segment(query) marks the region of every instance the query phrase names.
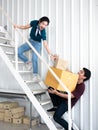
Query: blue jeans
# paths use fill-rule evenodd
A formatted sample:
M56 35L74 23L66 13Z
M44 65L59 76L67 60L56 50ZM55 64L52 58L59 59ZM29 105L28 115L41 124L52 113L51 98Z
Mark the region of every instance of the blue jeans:
M30 50L31 49L29 45L26 43L25 43L19 47L18 50L18 56L22 61L26 63L27 61L28 63L28 59L23 53ZM33 51L32 53L32 61L33 69L33 73L37 74L38 72L38 57ZM29 41L36 50L39 54L41 51L41 42L37 42L33 40L30 38Z
M57 108L55 112L53 117L55 121L63 127L66 129L64 130L68 130L68 125L67 121L62 118L63 114L68 111L68 105L66 101L66 99L60 97L54 94L51 94L49 93L50 96L54 107L58 107ZM71 129L73 130L73 128Z

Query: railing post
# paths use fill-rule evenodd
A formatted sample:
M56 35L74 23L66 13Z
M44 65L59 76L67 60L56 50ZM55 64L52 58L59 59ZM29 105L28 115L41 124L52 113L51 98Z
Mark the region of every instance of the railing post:
M71 93L68 93L68 121L69 125L68 126L68 130L71 130L72 125L71 114Z
M15 30L15 67L18 72L18 33L16 29Z

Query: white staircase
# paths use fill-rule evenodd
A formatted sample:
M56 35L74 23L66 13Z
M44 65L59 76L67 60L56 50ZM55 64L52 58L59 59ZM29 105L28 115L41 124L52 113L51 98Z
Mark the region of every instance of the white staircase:
M43 115L48 117L48 116L44 110L42 106L50 103L50 99L48 98L44 98L47 100L42 100L38 101L36 97L36 95L40 95L45 94L48 96L46 92L47 89L43 81L42 80L38 82L34 83L36 82L32 81L32 71L28 71L23 62L19 60L18 63L19 67L19 71L16 71L15 66L15 49L14 45L11 45L10 42L12 42L8 35L7 31L1 26L0 27L0 55L4 61L5 63L8 67L10 71L10 73L13 73L13 75L17 81L17 82L21 82L19 84L25 87L22 87L26 90L22 91L24 90L20 89L21 90L16 90L8 89L10 90L2 89L0 87L0 91L3 92L3 91L7 92L5 91L16 93L26 93L24 91L26 91L28 91L29 95L29 96L33 97L34 101L33 99L33 105L35 105L39 112L40 114L40 109L43 114ZM53 123L52 123L49 118L47 121L50 121L51 126L51 130L57 130ZM28 87L28 89L25 88Z
M47 114L42 107L40 106L46 105L50 103L51 103L51 101L48 95L47 94L47 88L42 80L38 82L35 83L32 79L32 71L28 70L25 66L25 63L21 62L23 61L18 60L18 65L19 70L17 71L16 72L15 65L15 48L14 44L12 45L11 46L10 42L13 43L15 42L11 41L11 37L10 39L8 33L1 25L0 27L0 56L1 54L5 61L7 62L5 62L9 67L9 69L13 70L10 72L14 74L13 75L17 77L15 77L18 83L19 81L21 86L21 84L23 84L27 87L28 87L28 91L31 93L28 93L33 95L33 99L36 95L40 95L40 98L42 94L46 94L46 98L43 100L40 99L39 102L36 97L35 99L35 103L38 103L38 107L39 105L42 110L43 110L43 114L46 114L45 116L48 116L49 118L48 122L50 119L50 115L47 115ZM18 93L23 93L23 91L22 89L16 91L10 90L9 91L9 92ZM73 125L75 129L75 130L79 130L77 126L73 123ZM54 126L55 127L51 127L51 130L56 130L58 129ZM5 91L5 92L9 90L6 90L0 89L1 92ZM27 92L27 89L24 87L25 90L24 91L26 90ZM21 77L18 79L16 78ZM52 125L54 124L49 123ZM33 104L34 106L34 101ZM53 117L52 120L53 122ZM40 114L40 111L39 112Z
M0 27L0 57L1 62L4 62L3 67L1 64L0 68L0 72L4 72L3 71L5 72L2 77L2 73L1 73L0 78L1 85L0 87L0 91L2 92L7 90L1 88L2 84L4 85L2 86L6 85L6 81L9 79L6 75L6 72L7 70L11 76L14 83L14 85L9 83L12 87L15 86L15 88L14 89L18 87L18 89L14 90L14 91L8 88L7 92L8 91L15 93L25 93L37 111L46 125L47 125L50 130L57 130L57 129L54 124L50 119L49 117L41 105L45 105L51 102L50 101L50 100L46 98L48 100L40 100L40 103L37 99L35 95L41 95L46 93L46 87L42 80L41 82L34 83L34 81L32 81L31 75L32 75L31 71L28 71L23 62L19 60L18 61L17 52L17 46L18 48L17 42L18 44L17 38L15 39L15 43L9 35L7 31L1 26ZM75 129L75 130L79 130L77 126L74 123L72 123L71 116L71 93L68 89L58 77L44 60L34 48L30 43L23 35L20 31L16 29L15 33L15 37L17 37L17 33L22 37L36 54L41 61L45 64L51 73L54 77L65 90L68 94L68 121L69 125L68 130L71 130L71 126L73 125ZM6 20L10 22L11 26L15 25L14 24L12 20L6 12L6 11L1 8L3 7L0 7L0 9L5 16L6 16ZM5 71L4 67L5 67L8 69ZM3 76L5 76L5 80L3 80Z

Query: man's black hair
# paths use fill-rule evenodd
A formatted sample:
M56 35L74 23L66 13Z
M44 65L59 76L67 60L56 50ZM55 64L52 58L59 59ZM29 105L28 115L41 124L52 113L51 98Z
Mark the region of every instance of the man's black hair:
M42 21L46 21L48 24L49 26L50 21L48 17L44 16L39 19L39 23L44 22Z
M83 68L85 74L83 75L87 78L85 79L84 80L84 81L89 80L91 76L91 71L86 68Z

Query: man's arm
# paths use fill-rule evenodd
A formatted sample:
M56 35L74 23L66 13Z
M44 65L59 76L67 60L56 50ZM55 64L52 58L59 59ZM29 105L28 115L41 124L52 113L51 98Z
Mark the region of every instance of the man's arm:
M25 29L27 29L31 27L30 24L26 24L28 25L14 25L14 28Z
M68 94L58 92L57 90L49 89L48 92L54 94L58 95L58 96L63 98L68 99ZM75 97L71 92L71 98L75 98Z

